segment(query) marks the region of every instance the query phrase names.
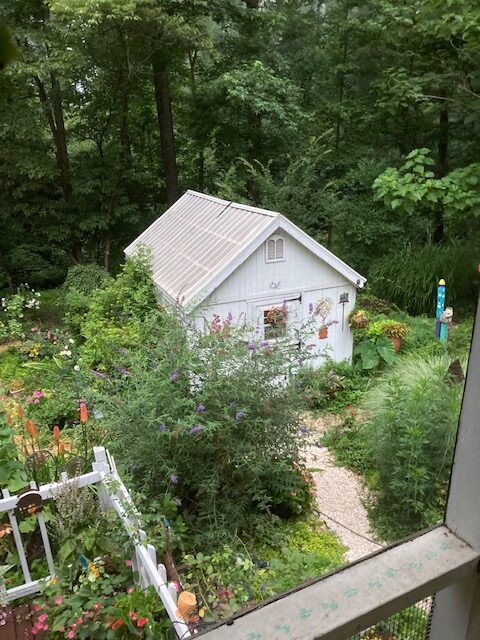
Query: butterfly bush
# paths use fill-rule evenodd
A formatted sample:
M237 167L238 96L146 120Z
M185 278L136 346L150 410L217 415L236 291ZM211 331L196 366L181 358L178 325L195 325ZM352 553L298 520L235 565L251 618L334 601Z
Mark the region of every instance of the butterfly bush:
M117 459L127 465L132 473L134 485L151 499L168 494L184 517L204 524L204 530L213 536L245 529L258 517L271 517L281 506L281 515L286 517L309 509L313 496L305 476L297 471L303 465L300 452L303 435L300 430L300 398L294 384L294 377L314 355L307 345L308 326L298 328L280 344L264 341L253 327L236 327L230 315L225 320L229 331L200 331L183 316L179 320L174 308L152 313L151 318L144 322L138 346L129 352L129 376L114 374L104 384L105 393L100 390L96 403L105 416L103 424ZM214 326L226 326L222 318Z

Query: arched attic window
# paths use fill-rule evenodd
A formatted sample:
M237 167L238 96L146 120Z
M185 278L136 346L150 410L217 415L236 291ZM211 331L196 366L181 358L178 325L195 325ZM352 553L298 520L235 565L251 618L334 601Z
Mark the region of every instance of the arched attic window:
M266 242L265 248L266 262L276 262L285 260L285 241L283 237L276 235L272 235Z

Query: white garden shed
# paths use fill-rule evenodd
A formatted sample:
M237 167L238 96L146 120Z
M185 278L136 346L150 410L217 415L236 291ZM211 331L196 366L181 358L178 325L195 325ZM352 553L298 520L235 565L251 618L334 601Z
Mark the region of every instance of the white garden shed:
M181 304L188 315L195 319L197 326L209 326L228 318L235 324L246 323L254 328L261 339L280 339L291 327L298 326L308 318L319 300L329 313L323 318L316 315L316 325L310 341L316 346L319 361L326 355L338 361L351 358L353 341L347 317L355 305L356 291L364 286L366 279L279 213L233 202L189 190L124 250L127 256L134 254L142 245L151 248L153 279L159 294L166 302ZM328 336L324 338L325 330L320 334L319 329L328 324Z

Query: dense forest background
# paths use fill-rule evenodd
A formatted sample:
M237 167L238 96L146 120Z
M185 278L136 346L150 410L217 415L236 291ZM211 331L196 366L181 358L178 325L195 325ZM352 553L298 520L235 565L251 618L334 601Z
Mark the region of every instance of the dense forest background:
M475 0L52 0L0 0L0 15L10 29L19 56L0 73L0 288L26 281L38 287L61 283L70 264L95 261L113 271L122 259L122 248L188 188L279 210L367 276L377 273L379 282L410 263L435 260L439 252L461 268L471 290L480 241L480 7Z

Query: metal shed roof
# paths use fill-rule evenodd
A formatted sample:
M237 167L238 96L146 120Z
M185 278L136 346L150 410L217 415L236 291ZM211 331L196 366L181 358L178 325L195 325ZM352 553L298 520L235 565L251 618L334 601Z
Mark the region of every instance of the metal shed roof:
M357 286L363 286L365 279L280 214L272 211L232 202L189 190L124 250L126 255L133 255L141 245L150 247L152 254L152 268L154 284L172 301L179 300L183 306L201 302L215 288L265 240L280 227L292 235Z

